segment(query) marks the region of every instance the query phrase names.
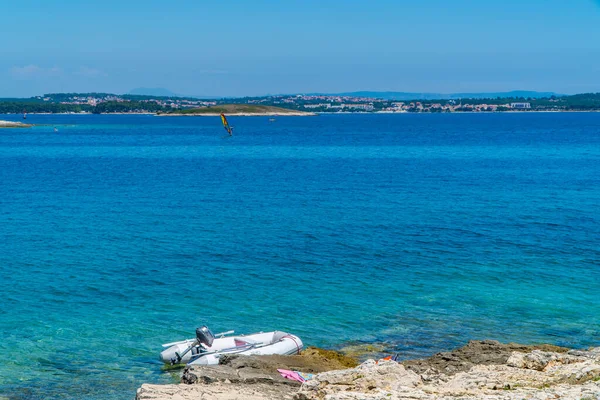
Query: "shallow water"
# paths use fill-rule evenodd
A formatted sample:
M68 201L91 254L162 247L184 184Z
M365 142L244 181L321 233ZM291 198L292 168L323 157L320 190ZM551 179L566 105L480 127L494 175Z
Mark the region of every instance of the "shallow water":
M330 347L376 342L406 358L427 355L482 338L529 343L545 342L576 347L600 345L600 114L530 114L410 115L323 115L315 117L282 117L271 123L267 117L230 118L236 136L226 138L217 118L160 118L149 116L28 116L28 122L41 124L31 129L0 130L0 282L4 283L0 311L0 351L6 358L0 366L0 396L18 399L52 398L131 399L141 382L173 382L178 375L162 371L157 358L161 343L191 336L195 327L205 323L215 331L234 329L239 332L280 329L299 334L306 344Z

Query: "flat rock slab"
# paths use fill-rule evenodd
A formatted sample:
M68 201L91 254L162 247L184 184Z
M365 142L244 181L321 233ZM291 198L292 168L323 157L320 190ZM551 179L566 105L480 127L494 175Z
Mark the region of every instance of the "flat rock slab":
M290 386L300 386L299 382L282 378L277 369L295 370L307 373L318 373L338 369L344 369L356 365L356 360L342 356L337 353L314 348L309 348L300 355L288 356L277 355L263 356L243 356L235 355L222 357L218 366L189 366L185 368L182 377L182 383L189 384L209 384L219 382L246 383L250 384L257 383L263 383L278 384Z
M511 343L505 344L492 340L485 340L483 341L470 341L467 345L449 352L438 353L431 357L424 359L410 360L401 362L406 368L420 374L436 374L443 373L449 375L468 371L475 365L505 365L513 352L527 353L536 350L559 353L565 353L570 349L549 345L524 345Z
M287 356L276 355L266 356L223 356L218 366L189 366L184 369L182 377L182 385L155 385L145 384L138 389L136 400L161 400L165 399L184 400L190 399L215 400L232 400L236 399L261 400L272 400L292 399L293 395L300 389L300 382L286 379L279 374L277 369L296 370L312 374L338 369L343 369L356 366L357 362L352 358L346 357L336 352L308 347L301 355Z
M260 384L292 386L300 387L300 382L285 379L278 373L276 369L267 371L257 368L235 368L224 365L216 366L193 366L185 369L182 378L182 383L190 385L208 385L216 383L251 384Z
M297 389L292 389L288 386L283 386L268 384L258 384L250 385L246 384L224 383L214 383L209 385L155 385L145 384L137 390L136 400L163 400L167 399L172 400L287 400L292 398Z

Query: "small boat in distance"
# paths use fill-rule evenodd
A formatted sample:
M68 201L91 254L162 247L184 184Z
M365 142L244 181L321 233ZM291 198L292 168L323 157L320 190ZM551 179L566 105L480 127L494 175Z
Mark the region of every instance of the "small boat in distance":
M277 120L274 118L269 118L269 122L274 122Z
M282 331L262 332L246 335L226 336L232 335L235 331L228 331L215 335L205 326L196 329L196 338L161 345L167 348L160 353L160 360L171 365L179 364L196 365L217 365L221 356L228 354L251 355L286 355L299 354L303 348L303 344L299 337Z

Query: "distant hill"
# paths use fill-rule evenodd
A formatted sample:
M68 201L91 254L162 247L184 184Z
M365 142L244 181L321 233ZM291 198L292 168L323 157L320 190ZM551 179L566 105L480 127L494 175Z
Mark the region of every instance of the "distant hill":
M221 113L224 113L228 115L306 115L313 115L311 113L278 107L271 106L242 104L224 104L215 106L189 109L174 110L163 115L217 115Z
M133 95L150 96L173 97L185 97L187 96L182 96L175 93L167 89L163 88L136 88L132 90L127 94Z
M389 100L442 100L467 98L472 99L499 98L541 98L553 96L563 96L552 92L520 91L501 92L479 93L454 93L450 94L436 93L392 92L359 91L355 92L337 93L334 95L347 96L366 97L381 98Z

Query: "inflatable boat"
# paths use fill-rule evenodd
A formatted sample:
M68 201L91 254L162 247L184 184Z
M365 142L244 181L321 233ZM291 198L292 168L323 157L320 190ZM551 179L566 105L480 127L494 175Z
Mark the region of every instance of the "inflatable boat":
M196 338L161 345L165 348L160 354L160 358L163 363L197 365L217 365L221 356L234 354L245 355L286 355L299 354L303 348L303 344L299 337L288 333L279 331L263 332L246 335L233 335L234 331L225 332L214 335L205 325L196 329Z

